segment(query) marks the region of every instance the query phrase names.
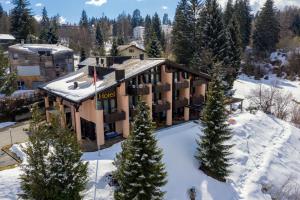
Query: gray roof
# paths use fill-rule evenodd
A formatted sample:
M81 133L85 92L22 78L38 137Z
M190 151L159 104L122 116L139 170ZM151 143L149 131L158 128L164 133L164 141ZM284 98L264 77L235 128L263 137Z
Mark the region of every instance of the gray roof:
M94 57L90 57L86 59L78 64L80 66L95 66L96 64L96 58Z

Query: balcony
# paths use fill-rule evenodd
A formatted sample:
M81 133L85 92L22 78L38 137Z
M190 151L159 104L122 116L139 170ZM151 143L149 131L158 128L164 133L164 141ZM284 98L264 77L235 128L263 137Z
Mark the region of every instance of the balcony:
M174 86L176 90L189 88L189 82L185 80L184 81L176 82L175 82Z
M153 111L156 113L163 112L169 110L171 107L169 102L158 102L157 104L153 104Z
M184 99L176 100L175 100L173 105L174 109L182 108L186 106L188 106L188 99L186 98L182 98Z
M200 85L204 84L204 80L193 80L192 85L192 86L196 87L197 86L202 86Z
M129 85L128 88L128 94L132 96L144 95L148 95L150 92L150 91L149 87L143 84L142 84L138 86L133 85Z
M202 96L194 96L196 97L192 97L191 100L191 105L202 105L204 102L204 97Z
M114 112L109 114L105 114L104 117L104 122L107 123L113 123L119 121L125 120L126 119L126 115L124 111L119 111L121 112L116 111L118 112Z
M170 84L166 83L166 84L159 83L157 84L153 87L153 89L155 93L159 93L166 92L171 90L171 88Z

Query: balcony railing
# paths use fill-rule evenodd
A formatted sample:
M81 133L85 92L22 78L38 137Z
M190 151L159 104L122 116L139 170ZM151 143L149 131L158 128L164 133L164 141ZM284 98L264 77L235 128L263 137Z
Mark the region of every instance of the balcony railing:
M176 82L175 82L174 86L175 84L175 89L178 89L176 90L181 89L189 88L189 82L185 80L184 81Z
M156 104L153 104L153 110L156 114L157 113L169 110L171 107L169 102L160 102Z
M121 112L116 111L118 112L114 112L109 114L105 114L104 117L104 122L107 123L113 123L119 121L125 120L126 119L126 115L124 111L119 111Z
M149 87L143 84L141 85L136 86L134 85L129 85L128 88L128 94L133 96L140 95L147 95L151 92L150 91Z
M204 103L204 97L202 96L194 96L196 97L192 97L191 100L191 104L194 105L200 105Z
M186 98L182 98L184 99L175 100L173 105L174 107L174 109L182 108L186 106L188 106L188 99Z
M201 86L204 82L204 80L194 80L192 83L192 84L194 87L199 86Z
M171 88L170 84L166 83L166 84L159 83L153 87L153 89L155 93L166 92L171 90Z

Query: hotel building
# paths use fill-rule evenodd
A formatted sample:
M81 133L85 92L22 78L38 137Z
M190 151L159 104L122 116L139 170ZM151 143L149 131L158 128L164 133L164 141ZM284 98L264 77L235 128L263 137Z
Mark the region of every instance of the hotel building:
M209 79L208 75L190 69L186 66L180 65L164 59L144 59L141 55L141 59L130 59L127 57L120 57L110 58L105 62L106 66L100 67L98 58L95 66L87 66L82 68L77 71L41 86L40 89L44 91L47 120L50 120L51 114L57 112L56 108L58 107L60 112L65 113L64 117L61 121L75 130L78 140L83 146L91 150L107 144L111 140L117 137L127 138L130 133L131 123L135 114L135 107L139 98L146 102L149 107L153 120L158 127L170 126L181 122L199 118L202 107L205 100L205 95ZM94 84L94 69L96 69L97 79L96 84Z

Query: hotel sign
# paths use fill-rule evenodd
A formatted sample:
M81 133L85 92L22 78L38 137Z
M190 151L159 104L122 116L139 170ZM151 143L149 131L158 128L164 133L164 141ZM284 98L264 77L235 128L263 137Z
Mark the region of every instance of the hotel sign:
M116 92L114 91L108 91L106 92L105 92L98 94L98 99L101 100L112 99L116 97Z

